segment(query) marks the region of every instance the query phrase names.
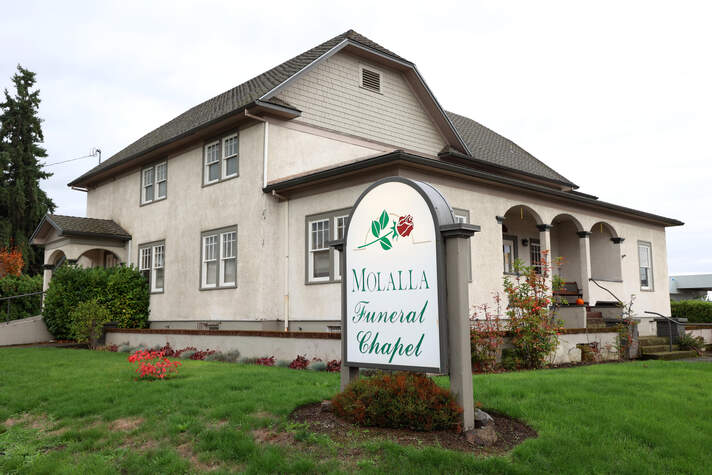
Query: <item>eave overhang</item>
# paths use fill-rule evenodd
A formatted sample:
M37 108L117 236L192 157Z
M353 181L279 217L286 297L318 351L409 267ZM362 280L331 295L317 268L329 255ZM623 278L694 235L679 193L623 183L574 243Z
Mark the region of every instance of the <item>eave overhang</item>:
M399 150L387 154L376 156L326 169L319 170L315 172L292 177L287 179L269 183L262 189L266 193L277 193L287 196L292 192L303 190L307 187L317 184L325 184L345 177L349 175L360 173L390 165L404 164L437 171L447 175L483 182L502 187L511 188L590 207L596 209L603 209L667 227L684 225L681 221L634 209L601 201L585 194L575 192L561 191L545 186L510 178L448 162L415 155Z

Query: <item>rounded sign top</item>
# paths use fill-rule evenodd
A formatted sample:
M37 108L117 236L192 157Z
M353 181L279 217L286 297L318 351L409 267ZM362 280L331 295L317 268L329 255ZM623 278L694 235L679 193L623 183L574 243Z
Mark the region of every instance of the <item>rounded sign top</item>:
M445 315L441 308L445 304L443 295L442 248L439 225L453 223L452 210L439 192L429 185L400 178L384 179L373 185L362 194L353 210L348 224L344 246L345 258L344 286L345 290L344 338L346 338L344 359L347 365L428 371L444 371L447 362L445 356Z

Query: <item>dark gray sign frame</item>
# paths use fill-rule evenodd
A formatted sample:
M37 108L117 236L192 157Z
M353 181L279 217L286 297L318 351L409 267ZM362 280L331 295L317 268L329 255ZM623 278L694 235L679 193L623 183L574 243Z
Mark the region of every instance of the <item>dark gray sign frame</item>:
M445 257L444 240L441 233L441 226L455 224L453 210L439 191L429 184L401 177L388 177L375 182L371 185L360 195L350 213L343 240L339 242L332 242L333 246L341 247L341 269L343 269L341 294L342 332L342 365L350 367L437 373L446 374L449 368L448 333ZM349 252L346 246L353 214L364 197L376 187L391 182L396 182L405 184L416 190L428 205L433 221L436 244L437 292L439 304L438 313L438 321L440 349L440 367L423 367L385 364L353 362L349 360L347 340L348 336L348 322L346 304L347 297L348 261Z

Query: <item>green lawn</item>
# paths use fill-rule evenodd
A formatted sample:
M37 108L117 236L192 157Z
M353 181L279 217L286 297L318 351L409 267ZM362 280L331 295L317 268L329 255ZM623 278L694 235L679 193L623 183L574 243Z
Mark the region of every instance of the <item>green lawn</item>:
M476 397L483 405L522 419L539 431L539 438L530 439L505 456L477 457L436 448L401 447L379 439L346 447L287 421L286 416L298 405L331 397L338 390L338 375L214 362L185 361L178 378L160 382L134 382L125 354L53 349L0 349L0 422L0 473L139 473L194 472L210 468L225 472L334 472L358 469L369 472L414 473L450 472L528 473L712 473L712 365L707 363L641 362L479 376L474 377ZM252 432L262 426L287 431L300 442L286 446L255 443Z

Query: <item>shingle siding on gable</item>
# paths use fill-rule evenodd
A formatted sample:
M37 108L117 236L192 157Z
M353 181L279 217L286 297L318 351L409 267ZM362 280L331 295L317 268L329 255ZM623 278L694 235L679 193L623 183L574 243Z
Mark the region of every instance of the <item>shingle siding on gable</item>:
M360 65L370 66L351 55L339 53L320 63L277 94L278 98L283 100L302 111L302 116L297 121L392 145L396 147L434 155L445 147L445 141L400 73L379 67L370 67L381 73L381 94L360 87Z

